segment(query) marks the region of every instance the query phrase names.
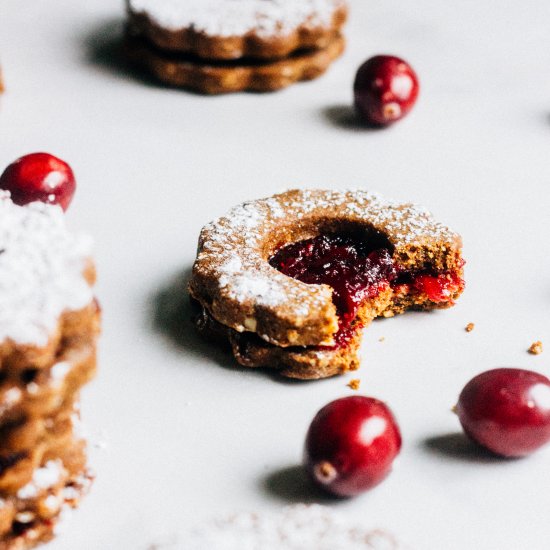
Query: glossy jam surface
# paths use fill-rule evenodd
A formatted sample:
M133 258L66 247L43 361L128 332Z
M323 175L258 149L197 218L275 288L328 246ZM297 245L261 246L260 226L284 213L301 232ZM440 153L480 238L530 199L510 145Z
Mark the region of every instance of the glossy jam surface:
M309 284L325 284L333 288L333 301L336 307L340 323L340 329L335 339L338 346L344 344L352 335L351 326L360 306L366 299L375 297L397 277L397 270L392 259L390 251L386 248L377 248L364 241L349 236L333 235L320 235L320 236L288 245L278 250L270 260L271 265L286 275Z
M360 307L366 300L374 298L384 289L391 286L396 292L422 294L435 303L453 303L452 296L463 288L464 282L458 272L433 273L429 272L410 272L395 264L390 251L379 236L363 239L347 235L325 234L281 247L269 260L270 265L288 276L309 284L325 284L333 288L333 299L339 318L339 330L334 338L336 347L342 347L347 344L361 326L357 313Z
M481 373L468 382L461 393L456 407L456 411L464 430L468 436L482 446L496 454L507 457L520 457L530 454L540 447L550 442L550 380L544 375L528 370L513 368L498 368Z
M452 295L463 287L464 283L463 279L456 273L447 272L436 275L422 273L418 274L412 279L411 288L419 293L424 294L433 302L438 303L452 301Z

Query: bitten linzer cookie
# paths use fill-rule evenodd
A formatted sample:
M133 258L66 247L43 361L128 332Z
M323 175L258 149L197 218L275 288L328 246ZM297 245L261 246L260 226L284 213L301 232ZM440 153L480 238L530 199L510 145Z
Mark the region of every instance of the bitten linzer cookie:
M52 538L55 526L64 508L76 506L89 487L91 478L86 462L85 444L79 433L78 403L80 390L96 373L96 342L99 330L99 308L93 294L95 275L89 238L70 234L65 225L63 210L59 205L36 201L25 204L25 198L39 196L45 179L51 192L44 200L68 206L74 189L74 181L68 165L50 155L40 153L24 157L9 167L0 177L0 187L13 189L13 199L10 191L0 191L0 550L20 550L33 547Z
M341 31L347 16L346 0L222 0L127 0L128 18L128 30L125 45L126 54L132 61L166 84L211 94L248 90L265 91L280 89L296 81L313 79L323 73L345 47Z
M203 228L199 240L198 252L189 286L190 293L199 310L195 320L199 329L208 336L228 341L238 362L244 366L278 368L284 376L304 379L325 377L359 368L358 354L362 329L378 316L389 317L411 308L424 310L451 307L464 288L460 236L438 222L426 211L413 205L392 202L363 191L294 190L266 199L245 203Z

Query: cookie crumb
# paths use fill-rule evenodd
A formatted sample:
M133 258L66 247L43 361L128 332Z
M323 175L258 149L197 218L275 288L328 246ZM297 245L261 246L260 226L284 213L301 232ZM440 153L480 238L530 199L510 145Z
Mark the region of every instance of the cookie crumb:
M379 342L383 342L385 341L385 337L383 336L381 336L378 340Z
M542 353L543 351L543 346L541 341L534 341L528 349L527 352L533 355L538 355Z
M471 322L466 325L465 330L467 332L472 332L474 329L475 328L475 324L472 322Z
M360 379L353 379L346 385L353 390L358 390L361 382Z

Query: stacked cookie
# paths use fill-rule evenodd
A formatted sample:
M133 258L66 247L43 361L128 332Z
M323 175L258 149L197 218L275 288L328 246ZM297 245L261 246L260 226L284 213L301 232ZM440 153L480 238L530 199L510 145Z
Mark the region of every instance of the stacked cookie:
M88 487L91 479L86 466L85 444L79 433L79 391L94 375L96 363L96 341L99 329L99 308L94 298L92 287L95 277L89 239L72 235L66 229L64 215L60 207L36 202L21 207L13 203L8 192L0 190L0 550L26 549L51 538L58 518L64 508L75 506Z
M303 379L322 378L357 369L359 365L358 353L363 329L377 316L389 317L410 309L426 310L451 307L464 288L463 274L462 243L460 236L436 220L425 210L411 204L389 201L365 191L293 190L269 198L243 203L203 228L199 237L198 252L188 289L198 310L194 320L198 328L207 338L229 343L236 360L243 366L276 368L285 376Z
M130 59L159 80L167 84L209 94L215 94L248 90L265 92L279 89L301 80L310 80L322 74L343 51L345 42L341 32L347 17L347 0L127 0L128 28L125 49Z

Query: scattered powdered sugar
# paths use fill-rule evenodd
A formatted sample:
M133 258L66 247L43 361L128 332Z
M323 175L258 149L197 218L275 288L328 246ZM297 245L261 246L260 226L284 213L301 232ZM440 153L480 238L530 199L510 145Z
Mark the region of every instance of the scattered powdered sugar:
M146 13L157 25L170 30L178 30L186 27L211 36L241 36L252 32L260 36L266 37L290 34L303 25L314 28L331 26L333 13L345 4L345 0L128 0L130 10L135 13Z
M71 420L73 431L74 437L81 439L87 439L88 435L87 430L82 422L78 413L74 411L71 415Z
M40 390L40 386L34 382L30 382L30 383L26 385L26 390L28 394L32 395L36 395L38 394Z
M285 226L291 227L310 218L339 219L370 226L385 234L395 248L418 245L435 240L450 244L458 237L453 231L435 220L427 210L416 205L385 200L381 196L362 190L345 191L302 190L287 192L270 198L248 202L234 207L224 216L207 225L201 233L195 270L198 275L207 274L208 278L217 282L220 297L230 299L242 304L253 304L257 306L280 307L292 303L292 312L299 316L305 316L331 299L331 291L318 285L309 285L288 277L272 268L263 256L263 245L273 233Z
M0 418L5 414L9 412L12 408L20 402L23 396L22 391L16 387L12 387L4 392L2 397L0 400Z
M62 504L60 497L52 494L53 495L48 495L44 501L43 504L47 509L54 513L58 511L60 508Z
M24 206L15 205L11 200L8 192L0 191L0 341L11 339L21 344L45 345L51 333L55 330L59 317L64 310L77 310L86 306L93 299L92 290L83 276L83 271L91 255L91 241L85 237L71 235L66 229L64 213L60 207L37 202Z
M36 497L41 490L49 489L58 483L64 470L62 462L59 460L50 460L42 467L38 468L34 471L32 480L26 485L21 488L17 493L17 497L21 499L28 499Z
M286 299L285 291L276 281L265 275L246 272L241 272L233 276L230 282L231 286L230 292L233 296L242 301L250 299L262 305L275 305L283 303ZM223 279L220 285L224 285L225 279Z
M81 493L77 488L70 486L68 486L63 489L62 493L64 500L69 501L79 500Z
M64 381L67 375L72 367L71 363L66 361L62 361L55 364L52 368L50 373L52 385L56 386L60 386Z
M65 532L68 523L73 514L73 511L70 505L64 504L62 506L59 514L57 520L54 525L53 532L55 536L59 536Z
M169 548L192 550L367 550L396 550L401 547L392 536L380 530L370 530L352 523L348 519L326 507L318 505L300 505L284 507L281 511L257 513L240 513L210 522L194 530L184 545L175 544Z

